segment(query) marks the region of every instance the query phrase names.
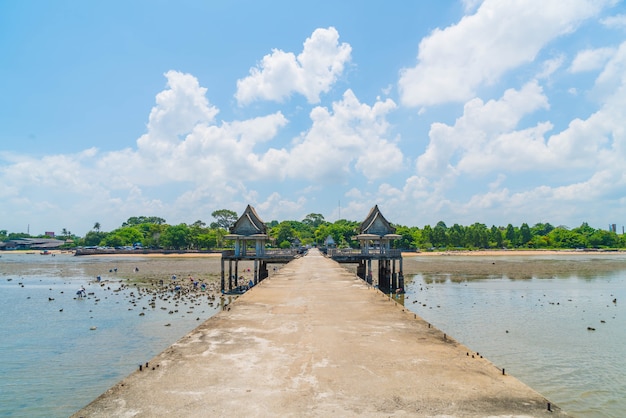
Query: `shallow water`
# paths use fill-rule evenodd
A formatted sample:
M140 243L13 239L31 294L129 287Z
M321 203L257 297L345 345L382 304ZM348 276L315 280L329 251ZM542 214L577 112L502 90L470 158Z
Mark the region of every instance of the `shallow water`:
M626 366L626 256L611 256L611 260L622 257L624 268L589 275L589 268L580 276L571 272L546 278L511 280L506 277L445 275L445 264L441 274L416 275L406 287L405 305L438 328L532 387L575 417L621 417L626 409L626 378L622 373ZM129 289L116 292L120 284L113 281L103 288L84 272L83 264L99 263L98 259L57 256L51 268L49 258L36 255L24 256L1 253L0 264L0 414L4 417L65 417L72 414L213 315L221 307L208 305L208 300L194 306L159 301L153 310L144 299L133 305ZM92 294L82 300L75 299L75 292L81 284ZM575 256L578 263L601 263L598 257ZM102 269L108 269L112 259L102 259ZM25 266L21 274L15 274L15 263ZM538 257L526 259L515 257L515 262L531 262ZM180 311L169 315L170 310Z
M154 309L149 304L147 298L139 299L137 289L129 288L119 290L121 281L111 281L102 286L91 278L83 276L80 264L85 262L69 256L56 256L57 269L37 270L37 263L45 257L15 255L3 253L0 259L0 374L0 416L15 417L67 417L90 402L110 387L192 330L219 309L219 297L213 307L209 305L209 299L199 297L197 303L166 301L158 300ZM23 275L3 274L2 269L9 270L6 263L28 263ZM90 294L84 299L76 298L76 291L82 284ZM64 271L62 278L58 274L60 270Z
M473 351L478 353L541 393L570 414L577 417L622 417L626 408L626 376L623 372L626 368L626 263L623 270L599 273L591 277L587 273L583 279L572 273L545 278L533 278L522 280L511 280L506 277L477 278L452 280L446 274L416 275L406 287L405 306Z

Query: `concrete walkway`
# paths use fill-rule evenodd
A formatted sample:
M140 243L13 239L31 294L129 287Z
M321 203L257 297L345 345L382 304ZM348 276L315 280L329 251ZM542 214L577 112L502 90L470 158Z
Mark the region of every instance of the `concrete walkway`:
M309 254L286 265L275 275L260 284L149 362L149 366L132 374L73 416L78 417L271 417L452 416L456 417L517 416L563 416L563 412L553 405L548 412L548 400L513 377L504 374L491 363L472 352L348 272L335 262L312 250Z

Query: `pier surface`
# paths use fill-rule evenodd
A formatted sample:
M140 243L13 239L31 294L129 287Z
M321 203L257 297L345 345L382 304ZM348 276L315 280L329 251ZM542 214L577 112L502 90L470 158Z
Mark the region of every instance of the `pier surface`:
M294 260L153 359L142 359L150 364L131 374L74 415L78 417L192 417L223 416L235 417L270 416L292 417L431 416L464 417L507 416L526 417L561 416L565 414L555 406L548 407L548 400L513 377L504 374L494 365L433 327L314 249L307 256Z

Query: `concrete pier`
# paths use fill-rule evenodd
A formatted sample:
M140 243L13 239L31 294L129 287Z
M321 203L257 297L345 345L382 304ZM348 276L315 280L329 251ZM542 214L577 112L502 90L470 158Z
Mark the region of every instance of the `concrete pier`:
M344 269L337 263L312 250L307 256L294 260L156 357L151 359L137 359L143 366L74 415L78 417L223 417L279 416L283 417L440 416L456 417L515 416L565 416L563 412L538 393L433 327Z

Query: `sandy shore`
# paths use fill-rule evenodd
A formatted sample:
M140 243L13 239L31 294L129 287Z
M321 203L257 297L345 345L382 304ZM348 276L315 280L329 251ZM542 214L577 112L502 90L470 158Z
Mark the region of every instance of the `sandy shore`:
M535 256L539 255L543 256L550 255L569 255L612 254L625 254L626 252L621 250L617 251L591 250L543 250L539 249L517 250L506 250L470 250L426 252L403 252L403 256L409 257L414 256L490 256Z
M626 269L626 252L600 252L533 250L490 250L476 251L403 253L403 272L407 280L418 273L435 280L442 278L456 280L468 280L487 277L499 278L504 276L513 279L522 279L550 277L575 274L581 277L591 276L599 272L606 272ZM14 265L10 263L4 263L0 275L18 275L27 273L24 269L47 270L53 274L63 277L79 275L94 278L100 276L104 279L124 279L137 284L144 283L149 285L168 280L173 275L182 278L192 277L197 280L208 283L218 283L220 279L221 265L221 254L214 253L162 254L133 254L82 256L75 257L68 253L55 252L53 256L42 256L38 254L24 254L23 257L35 257L36 263ZM252 277L253 262L243 261L239 263L238 274L247 279ZM66 266L60 269L55 256L60 257L69 258ZM269 265L270 277L283 265ZM345 264L341 266L354 273L356 269L355 265ZM44 262L41 257L47 257Z
M518 251L501 251L470 251L427 253L403 253L403 259L405 278L415 274L421 274L430 279L470 280L476 278L492 277L496 278L507 277L511 279L548 278L565 275L576 275L580 277L593 277L599 272L608 272L626 269L626 253L622 252L547 251L538 250Z

